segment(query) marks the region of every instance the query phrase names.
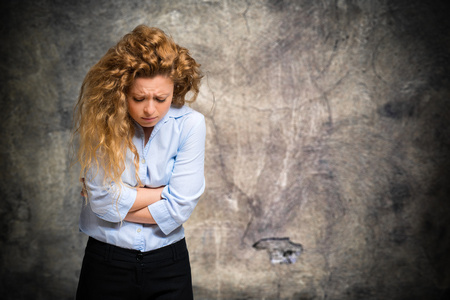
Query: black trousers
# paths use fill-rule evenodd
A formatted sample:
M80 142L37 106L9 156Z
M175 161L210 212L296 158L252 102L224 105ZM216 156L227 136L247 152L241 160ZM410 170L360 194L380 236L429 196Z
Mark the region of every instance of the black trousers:
M104 299L110 300L139 299L156 299L160 300L167 299L193 299L191 272L188 251L184 239L171 245L151 251L143 252L118 247L89 238L86 248L81 270L76 297L77 300Z

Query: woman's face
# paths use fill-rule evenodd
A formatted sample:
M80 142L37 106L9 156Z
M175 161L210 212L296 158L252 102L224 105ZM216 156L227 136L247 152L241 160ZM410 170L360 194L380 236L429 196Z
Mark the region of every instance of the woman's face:
M151 78L136 78L129 91L127 100L128 104L128 112L133 119L144 128L144 131L153 127L164 117L170 108L173 96L174 85L171 79L163 76L159 75Z

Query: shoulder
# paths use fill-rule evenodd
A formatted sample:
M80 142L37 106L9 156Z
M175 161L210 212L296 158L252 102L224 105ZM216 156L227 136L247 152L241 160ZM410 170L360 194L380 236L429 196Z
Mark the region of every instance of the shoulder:
M184 106L179 108L171 108L169 112L172 120L172 129L174 134L178 135L180 147L183 145L200 142L203 145L206 134L206 130L205 119L202 114L187 106Z
M187 106L183 106L179 108L175 107L171 107L168 113L169 118L172 118L178 124L180 129L183 129L183 131L189 131L194 128L198 126L204 126L205 120L204 115Z

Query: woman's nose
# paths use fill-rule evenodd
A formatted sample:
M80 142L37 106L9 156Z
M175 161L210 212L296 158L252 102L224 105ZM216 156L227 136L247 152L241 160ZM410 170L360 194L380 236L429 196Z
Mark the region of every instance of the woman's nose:
M152 100L148 100L145 105L144 108L144 112L147 114L152 115L154 113L155 109L154 101Z

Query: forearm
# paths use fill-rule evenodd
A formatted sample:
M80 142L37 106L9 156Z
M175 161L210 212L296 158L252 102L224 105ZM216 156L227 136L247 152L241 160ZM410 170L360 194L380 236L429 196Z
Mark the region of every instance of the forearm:
M147 207L144 207L144 208L131 212L128 213L124 220L128 221L129 222L144 224L156 224L156 221L154 220Z
M161 194L164 188L164 185L163 187L155 188L147 188L141 187L137 188L137 195L134 203L130 209L129 211L130 213L139 211L140 210L145 209L150 205L162 199Z

